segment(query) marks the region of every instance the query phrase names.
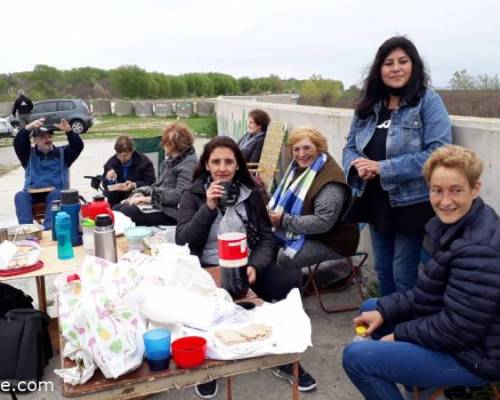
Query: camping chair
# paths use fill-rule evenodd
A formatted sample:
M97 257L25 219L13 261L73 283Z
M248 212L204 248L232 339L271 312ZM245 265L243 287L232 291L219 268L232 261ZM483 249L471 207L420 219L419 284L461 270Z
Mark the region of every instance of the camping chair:
M341 291L349 287L352 282L356 284L357 290L362 302L365 298L362 286L361 273L361 269L368 257L368 253L363 251L358 251L353 255L344 258L350 269L350 273L344 282L338 285L334 285L333 287L323 289L318 286L318 274L320 270L320 263L314 264L316 265L307 266L308 273L306 282L304 285L304 292L306 296L315 294L318 300L320 306L325 313L338 313L348 311L358 310L361 304L352 305L340 308L328 307L325 304L322 296L324 293ZM361 232L366 224L360 224L360 230ZM359 259L356 264L353 259ZM342 257L337 260L342 260Z
M159 175L160 165L164 161L165 157L165 152L161 144L162 136L155 136L157 137L143 138L134 138L135 148L136 151L145 155L152 161L155 171L156 178L158 179Z
M274 179L275 175L278 170L278 165L281 154L282 148L286 135L287 126L285 122L277 121L272 121L268 127L260 159L258 163L247 163L250 172L261 180L267 192L270 193L273 187Z

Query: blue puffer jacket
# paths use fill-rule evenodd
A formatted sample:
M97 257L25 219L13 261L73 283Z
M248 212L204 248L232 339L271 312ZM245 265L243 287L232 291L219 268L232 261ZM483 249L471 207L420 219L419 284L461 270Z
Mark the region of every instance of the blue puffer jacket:
M414 343L438 351L451 353L461 365L474 374L492 381L500 380L500 219L492 208L486 205L479 197L474 202L468 213L457 223L445 226L436 216L425 227L433 243L432 258L421 272L415 288L402 293L395 293L380 299L377 307L386 322L397 324L394 333L396 340Z

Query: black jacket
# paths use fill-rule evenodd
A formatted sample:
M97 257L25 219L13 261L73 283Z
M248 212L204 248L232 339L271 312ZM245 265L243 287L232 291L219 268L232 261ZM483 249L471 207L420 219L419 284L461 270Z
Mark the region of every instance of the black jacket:
M201 257L213 222L217 218L218 210L210 210L206 204L206 192L201 179L197 179L193 184L189 190L184 191L179 205L178 214L178 222L176 230L176 243L180 245L188 244L192 254ZM245 204L248 219L257 230L259 238L256 245L251 248L248 264L254 266L258 273L261 272L274 261L277 249L275 240L265 206L257 190L255 187Z
M12 115L16 116L16 110L20 114L30 114L33 108L33 104L31 100L27 97L23 95L20 95L16 100L13 106L12 113Z
M378 300L378 309L386 322L397 324L394 333L396 340L410 342L435 350L452 354L459 363L474 374L492 381L500 380L500 219L492 208L486 205L479 198L474 201L468 213L455 224L445 225L436 216L425 226L433 245L432 258L422 270L415 288L402 293L395 293Z
M132 164L130 165L127 179L124 178L123 174L122 165L119 159L114 155L108 160L104 166L104 171L102 177L102 182L104 187L107 188L106 180L105 178L106 174L110 169L114 169L117 175L116 183L121 183L127 180L134 182L138 187L143 186L150 186L156 181L154 167L150 159L146 156L136 151L134 151L132 155Z
M247 146L240 148L245 159L249 163L258 163L260 159L265 139L265 133L263 134L258 134L249 142ZM250 135L247 133L239 140L238 144L239 146L246 137Z

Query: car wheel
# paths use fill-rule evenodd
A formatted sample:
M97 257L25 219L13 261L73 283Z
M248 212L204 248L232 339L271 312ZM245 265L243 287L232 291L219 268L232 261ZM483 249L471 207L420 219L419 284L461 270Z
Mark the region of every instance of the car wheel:
M13 129L20 129L20 122L18 121L13 121L10 123Z
M73 132L78 133L78 134L83 133L86 131L86 127L83 121L79 120L80 119L76 119L72 121L71 121L70 125Z

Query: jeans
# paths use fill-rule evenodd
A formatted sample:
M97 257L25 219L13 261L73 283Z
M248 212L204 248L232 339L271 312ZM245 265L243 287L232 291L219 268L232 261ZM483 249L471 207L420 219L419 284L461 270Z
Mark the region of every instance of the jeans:
M19 224L33 224L33 217L32 208L33 204L45 202L46 203L45 216L43 224L44 230L48 230L52 229L51 210L51 205L53 200L60 200L60 190L54 190L46 194L31 194L27 191L23 191L17 192L14 199L17 217Z
M373 340L353 342L344 349L343 356L343 367L352 382L367 400L402 400L403 398L395 383L407 386L434 388L446 386L476 386L486 383L487 381L471 373L459 364L450 354L436 351L411 343L394 341L380 341L376 339L393 332L393 327L383 324L372 336ZM376 308L377 299L369 299L362 304L360 311L370 311Z
M398 291L405 291L414 287L417 282L423 236L414 236L391 233L383 233L377 232L370 224L370 233L375 261L375 269L380 287L380 295L385 296Z

